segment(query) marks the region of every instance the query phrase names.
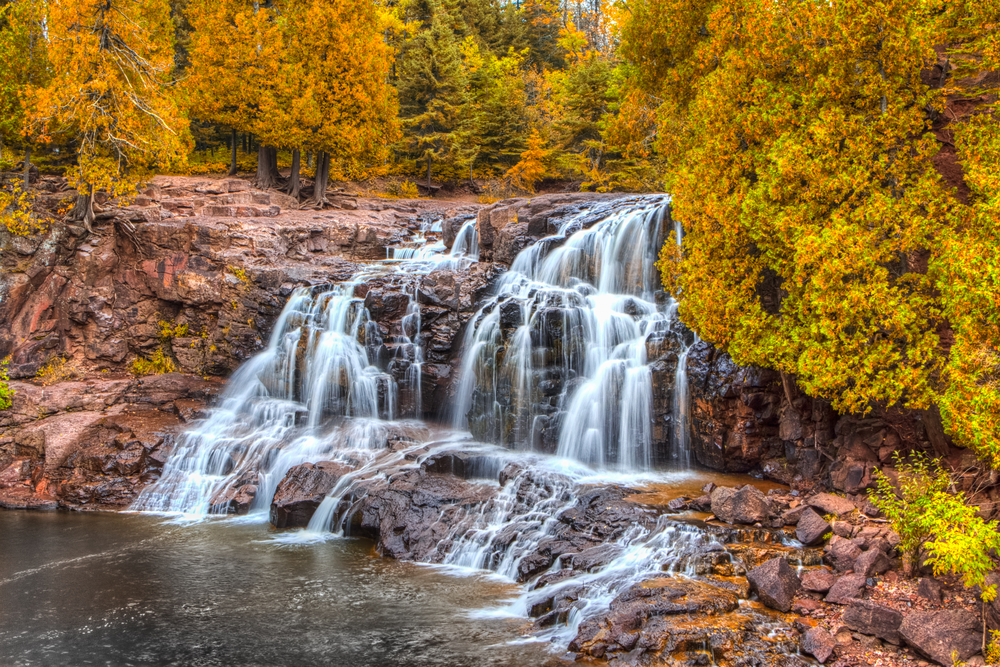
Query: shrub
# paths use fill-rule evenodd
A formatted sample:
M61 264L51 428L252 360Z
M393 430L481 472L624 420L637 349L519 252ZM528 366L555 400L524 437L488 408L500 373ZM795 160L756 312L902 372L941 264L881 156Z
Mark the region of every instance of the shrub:
M79 371L66 359L62 357L55 357L39 369L35 376L43 386L49 386L53 384L74 378L79 376Z
M130 366L130 372L137 376L143 376L176 372L177 368L173 361L165 355L161 346L149 359L140 356L135 359Z
M1000 533L995 522L986 521L977 515L978 507L968 504L962 492L952 493L950 476L937 461L916 454L904 461L897 455L898 481L895 487L882 471L877 472L877 488L870 493L871 500L886 516L901 539L900 548L903 553L904 574L912 576L921 547L925 548L935 575L950 573L960 576L967 587L982 586L994 566L990 553L993 549L1000 550ZM982 598L987 601L996 597L995 586L983 588Z
M8 188L0 189L0 224L11 234L17 236L25 236L45 231L46 225L35 217L32 210L32 193L22 191L19 185Z
M8 385L9 378L7 368L11 358L9 356L0 363L0 410L5 410L11 407L12 403L12 398L16 392Z

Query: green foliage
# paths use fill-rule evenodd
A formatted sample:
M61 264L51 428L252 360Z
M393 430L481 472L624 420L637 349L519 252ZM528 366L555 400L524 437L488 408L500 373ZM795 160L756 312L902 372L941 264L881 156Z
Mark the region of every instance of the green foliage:
M129 368L131 373L137 376L143 376L176 372L177 368L174 362L166 356L161 346L149 359L140 356L135 359L131 364Z
M12 404L12 398L15 394L14 390L10 388L9 383L8 367L10 360L9 356L0 361L0 410L5 410L10 408Z
M11 234L17 236L24 236L43 232L47 229L47 225L36 217L32 210L33 194L29 191L23 191L19 184L8 188L0 188L0 224Z
M898 478L895 486L884 472L877 472L876 489L870 492L871 501L884 513L899 536L905 572L912 576L921 548L927 549L927 562L932 565L935 575L949 573L958 575L966 586L983 586L987 576L995 567L990 555L991 551L1000 549L1000 533L995 522L987 522L977 515L978 507L968 505L962 492L952 493L950 475L938 462L915 453L907 461L896 455ZM984 589L982 596L987 602L997 596L993 586Z
M177 337L183 337L187 335L189 330L189 324L175 324L171 322L162 320L158 322L160 330L159 334L161 341L166 342ZM231 266L229 270L233 270Z

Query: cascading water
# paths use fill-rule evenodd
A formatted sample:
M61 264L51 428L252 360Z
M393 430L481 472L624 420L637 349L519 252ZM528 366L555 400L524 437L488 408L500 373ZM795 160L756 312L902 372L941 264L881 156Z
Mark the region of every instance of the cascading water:
M579 508L580 489L616 481L639 485L657 478L653 464L665 462L683 470L690 464L686 359L690 348L684 342L675 302L660 293L655 261L668 217L666 197L648 197L594 207L564 220L556 233L523 250L466 328L454 417L456 428L507 447L493 452L492 480L475 482L495 487L499 468L501 484L489 501L463 509L431 560L453 567L491 570L507 578L523 580L524 562L565 527L564 516ZM239 369L211 416L180 439L159 480L144 491L132 509L202 515L226 510L225 503L246 486L256 491L251 510L267 509L282 476L294 465L325 460L347 461L354 470L341 476L314 513L306 531L280 533L276 540L304 543L342 534L371 485L420 466L443 448L421 442L402 448L387 448L387 420L421 416L422 318L415 282L407 290L408 302L398 335L385 338L357 295L360 285L391 273L400 280L441 268L465 269L480 257L475 217L463 223L448 254L431 223L408 241L387 251L387 260L358 273L348 282L325 290L299 289L290 297L265 350ZM629 526L606 543L616 554L601 565L550 584L545 595L574 585L578 599L563 626L548 633L565 644L584 620L604 609L627 586L667 571L684 573L692 552L721 549L715 538L697 527L662 519ZM668 339L677 341L668 460L654 458L654 441L652 372L646 351ZM527 589L506 612L525 617L539 594ZM488 447L454 436L443 447ZM567 566L562 556L553 562L551 574Z
M647 363L647 338L678 326L675 304L657 299L658 279L655 262L662 239L667 202L659 198L647 198L613 210L588 228L581 228L586 220L594 221L592 211L567 219L555 234L522 251L499 283L494 297L478 312L464 339L465 352L454 421L457 428L468 426L476 437L517 448L553 453L591 465L626 470L647 470L653 465L652 408L652 375ZM675 450L686 449L686 387L683 383L675 400ZM684 357L678 363L678 380L685 384ZM686 467L690 460L674 457L674 463Z
M371 320L361 297L356 296L359 286L383 275L419 276L442 267L466 266L475 259L466 255L475 245L475 234L466 235L465 244L444 255L444 244L424 236L429 229L420 232L414 244L421 244L403 261L368 266L346 282L326 289L297 288L276 322L266 349L238 369L209 417L181 436L159 480L147 487L133 504L133 510L182 513L196 516L229 511L228 505L240 488L253 495L250 511L266 510L281 478L293 465L338 457L343 451L372 449L386 440L380 420L422 416L420 376L423 353L420 343L420 313L413 288L399 338L385 342L376 323ZM389 346L408 362L401 388L382 357ZM407 415L399 415L399 391L408 392L414 408Z

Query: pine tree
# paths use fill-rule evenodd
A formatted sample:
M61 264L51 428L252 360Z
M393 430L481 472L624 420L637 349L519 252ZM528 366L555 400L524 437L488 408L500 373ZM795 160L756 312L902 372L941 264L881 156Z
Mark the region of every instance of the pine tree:
M468 91L468 78L462 58L461 41L454 28L459 22L452 14L453 8L438 0L421 0L415 8L422 25L405 45L400 56L398 83L401 116L407 132L404 142L419 164L426 164L427 188L431 187L433 163L442 163L457 169L467 168L475 154L472 137L474 113Z
M166 0L79 0L49 2L47 22L48 52L54 76L49 84L31 94L29 121L45 139L62 132L74 138L78 146L78 167L67 175L80 194L72 216L90 229L95 216L93 201L96 190L106 190L112 197L131 194L155 167L183 158L186 152L186 121L177 102L176 89L171 85L174 56L170 6Z

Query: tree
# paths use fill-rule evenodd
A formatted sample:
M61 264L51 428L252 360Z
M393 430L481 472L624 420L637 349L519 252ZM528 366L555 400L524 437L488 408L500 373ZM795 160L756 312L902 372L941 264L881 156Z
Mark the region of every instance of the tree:
M408 149L426 169L427 184L431 187L432 167L435 162L445 163L455 168L462 168L470 163L475 154L472 138L473 111L467 89L468 79L462 57L461 41L453 28L452 8L438 0L420 0L415 9L421 25L401 51L398 79L401 117L407 132L405 139Z
M29 117L32 125L46 140L59 133L73 137L78 146L77 168L67 175L79 194L73 215L90 230L94 217L94 193L105 189L113 197L133 193L155 167L183 158L187 150L186 123L172 85L173 57L173 29L167 0L55 0L48 3L47 32L49 58L54 72L50 84L32 93Z
M188 55L190 65L186 88L192 113L196 118L213 121L230 128L232 134L230 175L235 175L237 155L237 133L259 130L262 109L261 98L280 78L284 42L280 23L274 19L276 10L272 4L241 0L191 0L186 11L192 30ZM276 154L263 142L259 149L257 184L264 189L277 184Z
M50 74L46 42L43 34L44 4L39 0L21 0L0 7L0 145L24 144L24 166L23 191L28 191L32 140L31 131L27 125L24 100L35 91L49 82Z

